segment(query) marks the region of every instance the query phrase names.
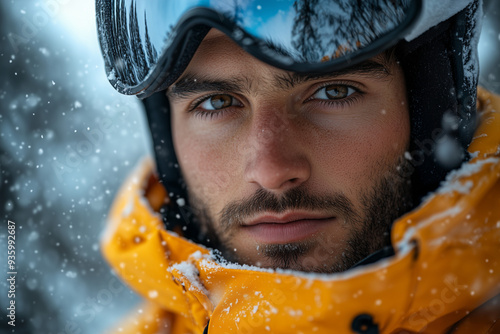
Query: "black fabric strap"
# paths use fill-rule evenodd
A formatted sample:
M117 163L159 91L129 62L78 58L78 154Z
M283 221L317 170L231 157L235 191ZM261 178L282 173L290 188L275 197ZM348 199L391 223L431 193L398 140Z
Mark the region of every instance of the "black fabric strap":
M464 35L471 29L471 16L474 9L468 7L458 14L427 31L416 39L410 42L400 42L397 49L397 56L404 71L407 89L411 123L411 131L409 152L413 159L410 162L412 166L411 175L415 204L420 203L421 198L437 188L448 172L456 168L464 161L469 159L466 149L470 142L475 128L475 83L466 83L464 76L462 41L468 42ZM439 140L445 135L455 139L462 146L463 160L458 160L456 165L443 166L436 160L436 146ZM443 126L443 116L446 112L459 118L459 128L455 131L451 131Z
M152 137L152 141L155 158L158 177L160 181L166 189L170 199L170 203L162 207L160 211L162 215L165 226L168 230L174 231L195 242L204 244L198 227L195 221L193 211L189 203L186 187L184 183L175 152L171 130L171 125L170 108L168 100L164 92L159 92L141 101L144 105Z

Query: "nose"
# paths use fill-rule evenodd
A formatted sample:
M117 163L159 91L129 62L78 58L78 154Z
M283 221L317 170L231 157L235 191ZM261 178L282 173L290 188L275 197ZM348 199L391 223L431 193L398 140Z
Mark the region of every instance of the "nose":
M305 145L299 141L303 138L300 128L295 126L289 117L272 112L269 116L254 116L248 137L246 139L246 155L245 178L247 182L254 183L265 189L275 192L283 192L289 189L299 186L309 179L311 174L311 167L305 151Z

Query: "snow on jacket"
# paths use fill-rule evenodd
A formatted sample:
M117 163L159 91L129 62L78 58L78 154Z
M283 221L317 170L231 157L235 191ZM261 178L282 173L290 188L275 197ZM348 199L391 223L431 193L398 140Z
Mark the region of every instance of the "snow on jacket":
M357 333L439 333L500 333L500 280L500 112L500 98L479 88L480 125L469 148L473 158L448 176L446 181L416 209L397 220L392 228L392 242L396 252L395 256L342 273L330 274L315 274L271 270L215 263L207 249L166 230L157 211L167 196L155 179L151 161L144 162L126 182L114 204L102 242L102 248L105 256L121 279L147 300L114 329L119 333L203 333L208 323L208 333Z

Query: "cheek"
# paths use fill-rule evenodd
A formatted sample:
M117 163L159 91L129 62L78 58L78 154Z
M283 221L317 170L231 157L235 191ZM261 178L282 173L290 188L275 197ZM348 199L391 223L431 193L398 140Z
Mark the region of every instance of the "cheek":
M404 97L399 97L390 103L368 103L364 105L363 113L368 116L346 121L336 124L328 131L318 132L314 139L315 143L312 147L316 147L315 152L320 166L322 166L319 179L328 183L330 188L340 189L355 202L359 194L367 190L388 171L394 167L399 158L407 149L409 141L409 117Z
M394 103L391 107L380 110L373 108L373 113L379 114L360 129L359 134L353 141L357 141L362 155L371 160L377 160L381 162L390 162L404 153L408 146L409 140L409 122L408 113L405 106L400 103Z
M225 201L224 194L227 194L231 188L231 181L237 178L237 170L236 166L238 162L237 155L229 148L217 143L213 143L205 138L201 139L193 138L194 136L185 137L181 135L182 131L178 131L174 137L175 148L180 166L185 180L191 192L195 192L198 198L201 198L208 206L211 212L218 212Z

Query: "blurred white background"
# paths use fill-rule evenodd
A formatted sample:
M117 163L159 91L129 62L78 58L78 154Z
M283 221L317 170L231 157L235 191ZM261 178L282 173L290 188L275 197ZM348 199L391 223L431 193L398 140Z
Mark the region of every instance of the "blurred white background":
M0 332L61 334L100 333L114 323L138 302L138 298L114 276L102 258L99 248L99 238L104 226L110 205L122 181L142 156L149 154L148 134L137 98L118 95L107 81L97 39L93 1L44 0L39 1L17 0L0 2L0 167L0 215L2 222L0 228L0 267L2 271L0 326ZM16 222L16 328L7 325L6 308L7 220Z

